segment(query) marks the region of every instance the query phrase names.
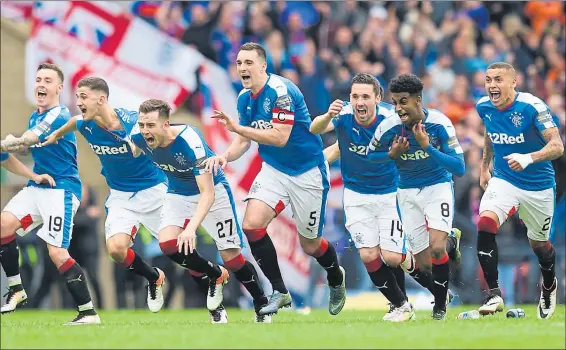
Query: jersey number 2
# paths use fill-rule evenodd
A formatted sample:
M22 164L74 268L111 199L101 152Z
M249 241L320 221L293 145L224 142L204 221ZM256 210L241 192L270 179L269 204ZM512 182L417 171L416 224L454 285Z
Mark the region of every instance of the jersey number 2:
M231 236L233 233L233 219L228 219L223 222L222 221L218 222L217 223L216 225L218 229L218 236L219 238L223 238L226 237L226 233L224 231L225 225L229 227L228 232L228 236Z
M350 145L349 150L357 154L362 155L367 155L368 151L368 146L362 145L356 145L352 143L350 143Z

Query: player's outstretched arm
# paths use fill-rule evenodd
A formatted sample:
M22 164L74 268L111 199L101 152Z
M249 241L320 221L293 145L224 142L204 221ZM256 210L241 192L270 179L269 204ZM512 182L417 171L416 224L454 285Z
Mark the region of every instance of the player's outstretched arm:
M12 135L8 135L5 140L0 141L0 150L3 152L7 152L11 153L20 151L25 148L35 144L39 143L39 136L35 132L31 130L27 130L21 137L15 137Z
M335 142L334 144L324 149L323 153L328 163L331 164L340 158L340 150L338 144L338 142Z
M316 117L312 122L309 129L311 133L316 134L322 134L327 133L335 129L335 125L331 122L333 118L339 114L344 106L344 101L337 99L330 105L328 112L324 114Z
M17 175L22 176L35 182L38 184L45 183L49 183L53 188L56 184L54 180L50 175L45 174L39 175L35 173L29 168L20 161L14 156L10 154L6 160L2 162L2 166L9 171Z
M491 178L490 166L493 159L494 153L493 146L488 134L486 130L484 130L484 138L483 155L482 162L480 168L480 187L485 190L489 181Z
M66 134L77 130L76 124L77 122L77 116L74 116L68 120L64 125L55 131L50 134L42 144L42 146L46 146L55 143Z
M178 237L177 244L180 253L184 250L185 254L192 253L195 248L196 232L198 228L210 210L215 200L215 195L213 177L211 173L203 172L195 177L200 193L200 198L198 202L196 210L188 225Z

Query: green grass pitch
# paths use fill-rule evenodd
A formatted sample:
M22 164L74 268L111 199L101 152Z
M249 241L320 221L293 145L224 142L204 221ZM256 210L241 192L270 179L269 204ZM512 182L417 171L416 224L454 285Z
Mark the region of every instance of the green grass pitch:
M416 321L400 324L390 324L380 321L385 311L365 311L345 310L337 316L331 317L326 310L316 310L307 316L291 312L281 312L273 318L274 324L254 324L252 311L228 309L229 324L210 325L207 310L189 310L163 311L154 315L147 310L100 311L102 322L101 326L85 326L65 327L61 325L75 316L73 310L41 311L21 311L1 317L1 348L49 348L54 349L75 348L306 348L520 348L565 348L565 306L560 304L552 319L544 321L537 319L535 306L523 306L526 312L526 319L506 319L503 313L474 320L456 320L457 313L472 309L468 307L449 308L447 321L431 321L429 311L418 312Z

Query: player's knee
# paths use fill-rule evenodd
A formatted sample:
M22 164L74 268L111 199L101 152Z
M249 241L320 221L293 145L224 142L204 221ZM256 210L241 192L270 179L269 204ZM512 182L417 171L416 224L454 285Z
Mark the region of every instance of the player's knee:
M482 215L479 219L477 225L478 232L482 232L481 231L493 234L496 234L498 230L499 225L497 220L492 217L496 215L495 214L491 212L485 212L487 213L482 213Z
M392 252L384 250L381 250L381 255L385 263L390 266L395 267L399 266L403 261L404 259L404 255L400 253Z
M70 256L67 249L58 247L52 246L48 244L48 251L50 258L54 264L58 267L62 265Z
M20 224L19 220L12 214L8 212L2 212L0 217L1 223L1 232L0 237L4 238L6 237L10 237L15 235L15 231L19 228Z
M124 261L125 257L126 257L129 246L120 240L110 238L106 243L108 253L114 261L119 263L120 262Z
M436 246L431 248L431 258L435 261L440 261L445 257L447 253L446 252L445 245L441 246Z
M359 251L360 257L363 263L366 264L376 260L380 255L380 251L379 247L375 247L371 248L360 248Z
M320 255L322 254L319 254L321 247L322 239L320 238L311 239L307 239L301 236L300 237L300 243L303 250L307 255L311 256L315 256L315 257Z
M219 253L224 263L226 263L233 260L241 255L241 249L237 248L230 248L223 250L219 251ZM243 260L243 255L242 258Z

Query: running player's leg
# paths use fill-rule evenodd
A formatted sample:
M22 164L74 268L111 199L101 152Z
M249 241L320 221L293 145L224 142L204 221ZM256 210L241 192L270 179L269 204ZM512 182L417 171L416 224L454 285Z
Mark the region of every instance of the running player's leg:
M449 258L446 249L446 243L448 236L452 229L452 224L454 213L453 185L449 182L445 182L426 187L421 190L417 197L420 203L425 203L424 210L427 221L429 232L432 267L432 271L434 280L434 292L435 304L433 310L433 318L438 320L445 318L448 294L449 276Z
M389 321L395 321L392 316L397 314L395 310L402 307L406 300L406 296L398 285L397 278L392 270L395 268L383 263L382 254L384 253L380 248L380 232L379 221L375 214L380 215L384 209L385 205L383 196L362 194L346 189L344 191L344 199L345 225L357 249L371 279L374 284L386 298L392 306L390 310L382 320ZM395 195L393 192L393 200L395 200Z
M553 188L540 191L528 191L520 190L521 196L520 198L521 202L518 212L520 217L526 225L530 245L538 259L542 275L541 294L537 310L537 318L542 319L551 318L554 313L556 305L557 283L555 270L556 256L555 249L549 240L550 230L552 226L555 207L555 194Z
M488 287L485 299L482 306L477 310L482 314L490 314L503 311L504 307L504 303L498 283L498 249L496 241L496 234L499 228L519 207L519 200L516 194L519 189L504 180L497 178L492 178L489 182L486 190L481 200L479 210L480 216L477 224L478 230L477 253L484 277Z
M101 320L94 309L85 273L79 264L70 256L68 249L71 240L73 224L73 218L80 204L77 198L70 191L59 189L34 188L38 201L38 207L41 213L44 224L36 235L47 243L49 255L61 275L67 281L66 285L78 308L79 313L68 325L98 324Z
M256 315L254 320L258 323L271 323L271 315L259 315L259 310L268 303L268 302L255 267L248 260L247 262L241 253L242 238L243 234L238 221L235 202L230 188L227 183L223 183L215 185L215 201L203 223L203 226L212 237L214 239L225 267L236 276L238 280L248 291L253 298L254 308ZM209 305L209 309L214 309L216 304Z
M315 258L320 265L326 270L328 283L330 288L329 311L332 315L337 315L342 309L346 301L345 270L340 266L334 246L328 243L322 236L324 224L327 196L330 186L328 175L328 167L325 163L298 176L292 177L281 177L284 181L289 194L291 207L299 235L301 245L305 253Z
M1 214L0 253L0 262L7 276L8 282L8 293L5 305L2 306L1 312L6 313L14 311L20 305L27 303L27 295L22 284L19 267L19 250L15 239L16 231L26 234L42 223L37 203L30 188L26 187L16 194L8 203Z
M268 165L264 163L260 172L254 181L247 197L247 206L243 221L242 227L248 241L253 256L264 274L271 284L273 289L273 293L270 298L271 305L277 307L272 313L282 307L290 306L292 301L291 296L284 283L279 266L277 254L276 250L270 237L267 233L267 227L274 217L280 213L289 202L287 191L281 180L282 177L287 175L277 171Z

